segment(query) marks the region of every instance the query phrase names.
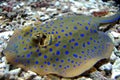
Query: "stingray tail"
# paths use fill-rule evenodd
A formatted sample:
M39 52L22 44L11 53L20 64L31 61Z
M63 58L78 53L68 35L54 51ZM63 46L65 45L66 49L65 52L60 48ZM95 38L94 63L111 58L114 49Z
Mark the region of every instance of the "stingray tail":
M117 21L120 20L120 11L119 11L114 15L106 18L102 18L102 20L100 20L100 23L104 24L108 23L112 23Z

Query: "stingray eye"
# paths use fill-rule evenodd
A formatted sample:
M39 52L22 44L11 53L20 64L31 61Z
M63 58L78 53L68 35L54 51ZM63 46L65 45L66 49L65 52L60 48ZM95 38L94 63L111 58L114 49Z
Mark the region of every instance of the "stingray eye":
M40 46L41 47L48 47L46 46L50 45L55 41L56 41L55 35L51 34L44 33L36 32L38 33L34 33L32 37L32 42Z

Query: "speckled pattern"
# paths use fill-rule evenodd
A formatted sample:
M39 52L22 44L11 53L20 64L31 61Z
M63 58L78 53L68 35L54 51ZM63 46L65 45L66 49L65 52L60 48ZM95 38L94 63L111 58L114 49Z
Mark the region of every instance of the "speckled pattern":
M61 17L56 20L48 22L44 24L39 25L32 27L26 27L21 30L17 30L12 37L8 44L8 46L4 51L5 54L9 62L15 65L16 66L21 67L27 70L31 70L36 72L41 75L52 74L56 74L65 77L73 77L81 74L92 67L95 63L104 58L108 58L110 55L113 48L113 45L111 40L107 35L102 32L97 31L97 29L100 23L108 23L113 22L119 19L120 17L119 12L117 15L107 18L97 18L82 16L73 16Z

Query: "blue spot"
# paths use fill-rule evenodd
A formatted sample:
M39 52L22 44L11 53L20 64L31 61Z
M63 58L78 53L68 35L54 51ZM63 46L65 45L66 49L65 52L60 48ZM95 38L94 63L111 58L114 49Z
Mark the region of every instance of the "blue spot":
M61 32L64 32L64 30L61 30Z
M66 26L66 29L68 29L68 26Z
M58 47L59 45L59 43L56 43L55 46Z
M18 39L22 39L22 36L18 36Z
M82 51L82 54L84 54L84 51Z
M43 32L47 32L45 29Z
M69 53L69 51L65 51L65 54L68 55Z
M94 52L94 50L90 50L93 52Z
M31 61L27 60L27 63L30 64L30 62Z
M62 68L62 65L59 65L59 68Z
M15 58L15 62L18 62L20 60L16 59Z
M86 36L84 34L80 34L81 38L82 37Z
M43 65L41 65L40 68L43 68Z
M94 40L94 43L96 43L96 40Z
M96 42L99 43L99 41Z
M53 67L57 66L55 65L57 64L53 64Z
M60 24L60 28L61 27L64 25Z
M90 36L90 40L93 40L92 36L91 38Z
M72 63L74 63L73 59L71 62Z
M77 41L74 45L77 46L79 45Z
M37 28L34 28L34 30L37 30Z
M42 30L42 28L39 29Z
M61 36L58 36L58 38L61 38Z
M75 40L76 39L72 38L71 41L74 42Z
M24 48L24 50L27 50L27 48Z
M90 32L93 33L93 31L94 30L90 29Z
M97 30L94 30L94 33L97 33Z
M36 61L35 64L38 64L40 62Z
M74 20L71 21L74 22Z
M104 45L102 45L102 49L104 49Z
M27 58L29 58L31 55L32 54L27 54Z
M72 47L71 45L71 49L74 49L73 45Z
M94 49L97 49L96 45L95 47L94 45Z
M83 43L82 46L83 47L85 48L85 43Z
M73 54L74 59L75 58L78 58L78 55L77 54Z
M56 59L57 63L59 60L57 57Z
M39 52L39 49L37 49L36 52Z
M68 68L71 66L67 65L67 69Z
M54 49L50 48L49 51L52 52L53 50Z
M47 57L47 55L44 55L44 59L48 58Z
M81 26L82 26L82 24L78 24Z
M74 26L74 30L77 30L77 28L78 27Z
M68 34L65 34L65 36L68 36Z
M66 69L66 67L63 68Z
M83 56L79 56L80 60L82 57Z
M29 34L29 32L26 32L26 34Z
M88 25L90 25L90 22L88 22Z
M56 33L57 34L58 34L57 30Z
M64 45L63 44L63 48L66 48L68 46Z
M48 65L50 65L50 62L47 62Z
M44 64L48 63L46 62L45 60Z
M60 51L58 51L57 50L56 55L60 55Z
M70 62L70 59L68 59L68 62Z
M32 32L32 30L29 31Z
M63 18L60 18L60 20L63 20Z
M52 33L53 34L54 34L53 30Z
M90 42L88 40L87 44L90 45Z
M62 64L64 61L65 60L61 60Z
M71 40L69 40L69 43L71 43Z
M72 35L72 32L69 32L69 35Z
M32 35L33 34L30 34L30 38Z
M85 26L85 29L88 30L88 26Z
M39 53L38 56L41 56L42 54L43 53Z
M31 55L33 52L30 52Z

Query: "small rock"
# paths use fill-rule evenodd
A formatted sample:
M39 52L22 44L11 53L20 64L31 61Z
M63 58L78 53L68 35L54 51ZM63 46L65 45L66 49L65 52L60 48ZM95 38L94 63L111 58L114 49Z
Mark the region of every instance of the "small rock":
M108 63L103 65L98 69L102 70L106 70L108 71L112 70L112 64L110 63Z
M2 38L6 40L10 39L9 38L9 36L10 36L15 32L13 31L8 31L0 33L0 38Z
M118 58L118 60L117 58L112 66L112 74L111 78L114 79L119 76L120 76L120 58Z
M46 12L57 12L57 9L55 8L47 8Z
M41 80L43 79L39 76L37 76L32 79L34 80Z
M114 61L118 58L115 54L116 51L113 51L110 57L110 60L113 61ZM115 47L114 50L116 49Z
M39 18L41 19L39 20L44 21L50 18L48 15L45 15Z
M9 79L17 79L19 74L20 74L21 70L21 68L17 68L19 69L16 69L9 71L8 75L10 76Z
M37 74L31 71L26 71L28 72L23 72L21 73L21 77L26 80L31 79L35 76L37 75Z
M2 63L0 63L0 78L1 78L7 74L9 70L10 65L9 65L4 62Z
M112 31L111 30L111 34L115 37L113 38L117 38L120 37L120 34L116 32Z
M69 11L69 7L65 5L64 7L63 5L62 12L68 12Z
M90 75L90 79L91 78L94 80L111 80L109 79L108 79L102 75L102 73L98 71L94 71L96 72L92 72Z
M58 1L56 1L54 5L57 7L60 6L60 2Z
M7 63L8 62L6 58L7 57L3 57L2 56L1 61Z
M90 78L84 77L80 77L82 78L74 79L75 80L93 80Z

